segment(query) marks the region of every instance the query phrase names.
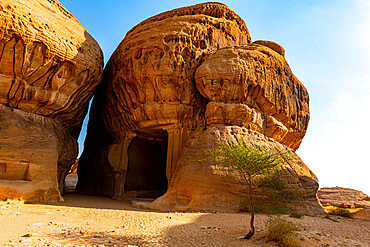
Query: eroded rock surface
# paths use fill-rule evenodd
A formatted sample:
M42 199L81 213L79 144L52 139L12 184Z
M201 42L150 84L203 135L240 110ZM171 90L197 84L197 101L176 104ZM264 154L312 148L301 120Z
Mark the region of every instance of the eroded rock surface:
M66 129L52 119L4 106L0 104L0 194L0 200L12 199L15 200L23 200L27 202L48 202L61 200L60 192L58 187L63 188L63 182L65 174L69 168L69 164L73 163L77 154L77 144L74 138L70 135Z
M141 23L129 31L110 59L106 67L104 80L107 85L107 90L103 101L102 114L109 117L104 118L105 123L115 138L123 137L126 130L135 130L149 126L181 123L191 127L203 125L205 120L201 117L204 113L204 100L194 86L194 73L204 55L215 51L220 48L250 43L250 38L246 25L242 19L224 5L208 3L174 10L157 15Z
M37 182L47 178L62 181L66 172L72 164L77 154L76 140L71 137L77 138L84 118L87 111L87 104L100 80L103 66L103 59L100 47L73 15L71 14L56 0L2 0L0 5L0 105L6 107L21 110L14 114L8 114L6 108L2 108L3 113L8 119L1 119L10 123L14 121L19 123L18 129L14 135L14 139L26 144L30 147L22 151L26 156L38 152L31 149L33 142L36 150L38 146L37 138L24 136L24 140L20 139L22 127L26 130L30 127L18 120L18 116L26 116L35 126L39 125L40 131L38 135L40 140L49 139L51 134L53 139L46 142L51 146L38 151L49 152L53 157L47 161L40 159L40 164L34 159L26 161L42 167L41 172L48 163L48 169L53 172L46 172L43 177L38 177ZM0 158L8 155L4 150L15 153L22 152L12 148L21 145L17 143L11 143L5 133L1 131L0 138L3 142ZM8 170L18 162L25 160L15 154L13 158L6 163ZM47 183L42 184L45 190L54 190L56 183L50 182L47 189ZM24 200L40 200L35 197L22 196ZM50 122L44 131L42 127L43 121ZM36 189L38 182L28 188ZM57 198L58 194L50 197ZM13 187L17 187L14 180ZM57 142L52 145L48 142ZM19 182L20 189L23 183ZM63 188L62 182L59 189ZM68 139L67 143L63 139ZM57 173L53 173L56 168Z
M86 151L92 155L84 155L81 159L79 183L77 189L81 192L120 196L123 191L125 180L127 165L123 165L125 158L121 157L126 151L130 142L137 134L133 132L142 129L152 129L160 126L170 133L169 140L176 134L175 143L168 144L173 147L167 152L174 156L171 162L175 163L181 151L182 139L178 135L186 134L188 129L193 129L205 125L204 113L207 102L196 89L193 76L196 69L199 65L203 56L223 47L248 44L251 39L247 28L243 20L225 5L216 3L208 3L178 9L163 13L148 19L139 24L128 33L111 57L104 71L102 86L98 91L93 104L89 133L85 142ZM172 173L172 168L168 168L167 173ZM120 185L114 185L118 179ZM155 137L155 133L148 136Z
M360 191L352 189L339 187L327 187L321 188L318 192L318 196L320 201L323 205L338 206L342 205L345 206L347 205L354 208L365 208L370 209L370 197L364 193Z
M221 140L239 137L251 143L258 143L297 150L306 131L309 119L308 92L291 71L284 57L285 50L276 43L265 41L252 42L244 21L226 6L218 3L206 3L165 12L140 23L129 32L111 57L104 71L103 81L93 102L84 152L79 162L77 191L82 193L104 195L119 198L130 196L153 197L164 194L152 204L152 208L171 210L223 209L236 210L245 196L245 186L236 183L232 177L224 181L215 171L214 164L204 161L204 150ZM324 212L317 200L318 181L314 174L299 160L288 168L284 178L292 187L302 192L302 200L295 206L305 213L315 214Z
M244 126L262 133L295 150L298 148L307 128L309 119L309 99L308 92L291 71L283 55L283 49L278 45L272 42L255 42L248 45L222 49L205 57L202 63L196 70L195 79L197 87L204 97L211 101L207 106L206 119L207 124L220 124Z

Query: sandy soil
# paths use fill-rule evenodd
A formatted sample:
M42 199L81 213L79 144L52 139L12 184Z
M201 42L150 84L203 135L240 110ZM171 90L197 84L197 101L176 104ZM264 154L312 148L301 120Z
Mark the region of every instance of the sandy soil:
M159 246L276 246L273 242L266 243L264 236L266 234L265 223L268 219L268 215L257 215L255 224L257 232L251 241L237 238L247 233L249 224L249 215L245 213L223 213L219 212L201 213L157 212L133 208L129 202L116 201L106 198L68 194L65 197L65 202L51 205L39 204L23 204L11 202L0 204L0 246L7 246ZM305 216L301 219L292 218L286 215L280 216L301 226L301 230L297 234L303 246L370 246L370 219L351 219L339 217L334 217L338 222L323 218Z

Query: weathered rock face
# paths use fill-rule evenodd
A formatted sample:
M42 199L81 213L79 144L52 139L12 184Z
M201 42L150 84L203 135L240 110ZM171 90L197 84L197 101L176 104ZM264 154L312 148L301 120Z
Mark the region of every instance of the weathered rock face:
M292 73L283 55L283 49L278 45L272 42L268 43L274 50L263 44L267 42L256 42L251 44L242 46L222 49L204 58L202 64L196 69L195 78L197 87L204 97L211 101L207 106L206 119L207 124L220 124L244 126L262 133L295 150L298 148L307 128L309 119L309 97L306 89Z
M95 97L89 129L89 134L85 142L87 152L91 152L91 156L84 155L81 159L81 164L91 164L88 166L80 165L78 191L82 192L121 196L127 171L127 161L124 156L132 139L137 135L136 131L140 129L146 133L144 139L161 137L158 131L152 130L159 126L168 132L169 148L168 152L170 163L167 167L167 175L171 176L181 150L182 142L186 137L189 129L193 129L205 125L204 113L207 102L196 89L194 79L194 72L199 65L203 56L223 47L241 45L250 43L250 36L244 21L224 4L208 3L177 9L157 15L141 23L129 31L110 59L104 71L102 86Z
M0 102L2 108L2 114L8 119L0 119L5 123L19 122L18 130L12 134L20 143L12 143L4 131L0 133L0 138L3 142L0 158L9 156L4 150L15 153L13 158L5 162L8 171L12 170L17 162L28 162L37 166L40 165L40 170L50 170L43 175L37 176L29 188L27 196L22 194L23 200L47 200L59 197L59 195L50 196L45 199L32 196L30 191L38 186L50 192L58 185L53 182L40 184L35 181L58 180L62 181L66 172L72 164L77 154L77 148L76 141L71 137L78 138L81 125L87 110L87 104L101 78L103 63L102 53L97 43L86 31L76 18L65 9L58 1L42 0L5 0L0 3ZM49 152L51 156L38 163L37 159L22 159L15 147L25 142L29 147L23 150L25 157L37 152L32 149L32 143L38 149L37 139L42 140L46 139L48 144L55 143L38 151ZM29 129L28 123L40 129L39 134L35 132L33 137L22 134L22 128ZM8 114L7 107L21 110L13 114ZM12 180L12 189L17 190L16 182ZM25 122L18 116L27 116ZM19 181L19 190L25 184ZM6 180L7 174L0 180ZM25 140L20 140L23 135ZM62 182L59 189L63 188Z
M180 123L186 125L198 126L204 123L204 119L200 119L204 109L198 107L204 105L203 99L194 86L194 72L204 55L224 47L246 44L250 43L250 37L246 26L243 20L224 5L218 4L201 4L193 6L174 10L157 15L141 23L129 31L110 59L105 70L105 80L108 86L102 110L104 116L110 116L104 119L106 125L116 138L123 137L126 130L135 130L150 126Z
M152 208L165 209L236 209L245 195L245 187L235 183L233 178L223 181L214 169L214 164L204 161L204 150L221 140L239 137L251 143L263 143L281 148L297 149L305 133L309 119L308 92L292 73L284 57L284 49L274 42L260 41L252 43L245 22L225 5L217 3L206 3L174 10L157 15L139 24L129 32L113 54L104 71L103 81L93 103L84 152L79 163L77 192L110 196L118 198L128 196L156 196L164 194L152 204ZM313 214L323 212L316 198L318 183L314 174L299 160L288 168L285 180L294 188L303 192L303 197L297 208L304 212Z
M354 208L363 208L370 209L370 197L364 193L360 191L352 189L339 187L325 187L327 188L322 188L318 191L318 195L320 202L324 205L336 206L343 205L348 205Z
M13 199L19 199L31 202L42 202L57 201L61 199L58 187L60 185L62 189L65 172L69 169L68 165L74 162L77 155L77 144L74 138L72 138L66 129L52 119L0 105L0 193L0 200Z
M1 2L0 21L1 25L0 32L0 49L1 53L0 68L0 103L4 105L43 116L50 117L60 122L64 126L71 131L81 124L86 113L86 105L99 81L102 71L102 52L96 41L90 36L76 18L71 14L57 1L40 0L24 1L5 0Z

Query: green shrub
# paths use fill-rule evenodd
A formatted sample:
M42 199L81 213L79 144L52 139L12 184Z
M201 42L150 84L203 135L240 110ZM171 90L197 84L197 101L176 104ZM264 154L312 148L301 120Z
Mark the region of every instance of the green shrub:
M254 210L256 213L271 214L279 215L280 214L287 214L291 212L291 210L287 205L286 207L285 203L277 202L274 200L269 200L269 198L254 198L253 200L254 206L255 204ZM241 208L240 210L244 212L250 212L248 200L247 200L241 204Z
M272 218L268 220L267 225L267 231L266 240L269 241L273 241L279 244L279 246L288 247L299 247L301 246L299 241L295 236L294 231L298 231L299 227L295 224L279 218Z
M252 200L255 206L254 210L258 213L275 214L289 214L295 211L288 205L293 201L298 199L300 195L297 191L293 190L287 183L287 182L280 177L279 172L274 172L276 173L266 175L258 180L257 187L261 196L254 196ZM241 204L241 211L250 212L249 206L250 204L248 200L247 200Z
M305 215L295 210L293 210L290 214L290 216L296 218L300 219Z
M299 193L291 188L287 183L286 181L281 178L281 172L276 172L274 173L266 176L260 179L258 185L262 190L264 194L268 196L271 199L282 202L290 202L297 199L299 197Z
M351 213L349 209L343 208L333 208L328 210L328 213L332 215L336 215L349 218L353 218L353 213Z

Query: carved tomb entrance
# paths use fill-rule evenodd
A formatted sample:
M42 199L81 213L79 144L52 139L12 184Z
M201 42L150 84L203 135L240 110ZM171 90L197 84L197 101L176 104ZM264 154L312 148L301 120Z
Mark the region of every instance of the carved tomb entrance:
M160 129L141 129L135 133L137 133L135 137L131 140L127 151L128 159L126 180L125 182L124 189L127 196L147 198L156 198L164 194L167 190L168 182L166 174L167 153L168 141L168 135L167 131Z

